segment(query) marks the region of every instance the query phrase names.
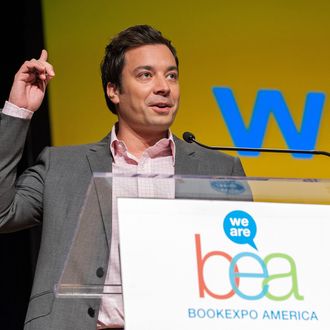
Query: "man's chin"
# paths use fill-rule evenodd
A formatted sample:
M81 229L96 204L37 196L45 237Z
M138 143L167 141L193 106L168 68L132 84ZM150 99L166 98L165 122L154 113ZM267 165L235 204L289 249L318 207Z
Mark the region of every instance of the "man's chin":
M149 135L160 136L167 136L168 131L170 128L173 122L174 121L168 122L169 121L165 122L153 121L145 125L145 126L141 131L142 134L143 132Z
M154 118L151 119L148 125L150 129L151 128L161 131L167 130L170 128L174 121L175 117L171 116L166 116Z

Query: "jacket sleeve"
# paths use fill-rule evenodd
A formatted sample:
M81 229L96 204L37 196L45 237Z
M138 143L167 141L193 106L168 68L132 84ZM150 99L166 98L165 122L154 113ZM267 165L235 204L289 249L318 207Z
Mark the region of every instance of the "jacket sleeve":
M17 164L21 159L28 130L30 121L6 115L0 112L0 232L11 232L30 227L40 223L42 215L42 201L44 177L46 169L44 158L45 159L46 150L34 166L27 170L17 179Z

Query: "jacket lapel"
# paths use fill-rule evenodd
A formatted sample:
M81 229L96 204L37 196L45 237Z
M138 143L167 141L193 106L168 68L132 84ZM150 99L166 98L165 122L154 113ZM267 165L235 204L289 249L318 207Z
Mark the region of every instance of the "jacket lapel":
M196 175L199 171L199 165L200 163L196 157L195 152L190 144L186 143L174 136L174 140L176 148L175 163L175 174L178 175Z
M90 166L91 171L94 176L94 186L99 204L101 212L103 224L107 239L108 246L110 247L111 237L112 204L112 182L111 178L107 178L101 174L112 172L112 156L111 156L109 143L110 139L110 134L107 137L97 144L92 146L87 154L87 158Z

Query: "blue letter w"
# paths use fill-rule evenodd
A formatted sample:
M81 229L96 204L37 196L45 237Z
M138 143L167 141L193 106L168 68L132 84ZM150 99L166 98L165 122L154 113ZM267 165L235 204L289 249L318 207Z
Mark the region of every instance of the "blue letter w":
M223 87L214 87L213 92L235 145L239 147L245 147L258 148L262 147L264 137L270 114L273 114L289 149L294 149L313 150L315 147L325 100L325 94L320 92L309 92L306 97L305 107L300 130L297 129L281 92L277 90L262 90L258 91L254 107L249 126L245 125L231 89ZM257 156L259 152L239 152L243 155ZM293 156L299 158L311 158L312 155L294 154Z

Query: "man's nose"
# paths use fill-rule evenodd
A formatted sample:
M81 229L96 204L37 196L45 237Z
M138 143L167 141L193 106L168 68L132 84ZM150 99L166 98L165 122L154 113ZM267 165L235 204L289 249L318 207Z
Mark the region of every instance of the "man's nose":
M168 80L163 76L158 76L157 78L156 76L154 87L154 93L160 95L168 95L170 92L170 88Z

